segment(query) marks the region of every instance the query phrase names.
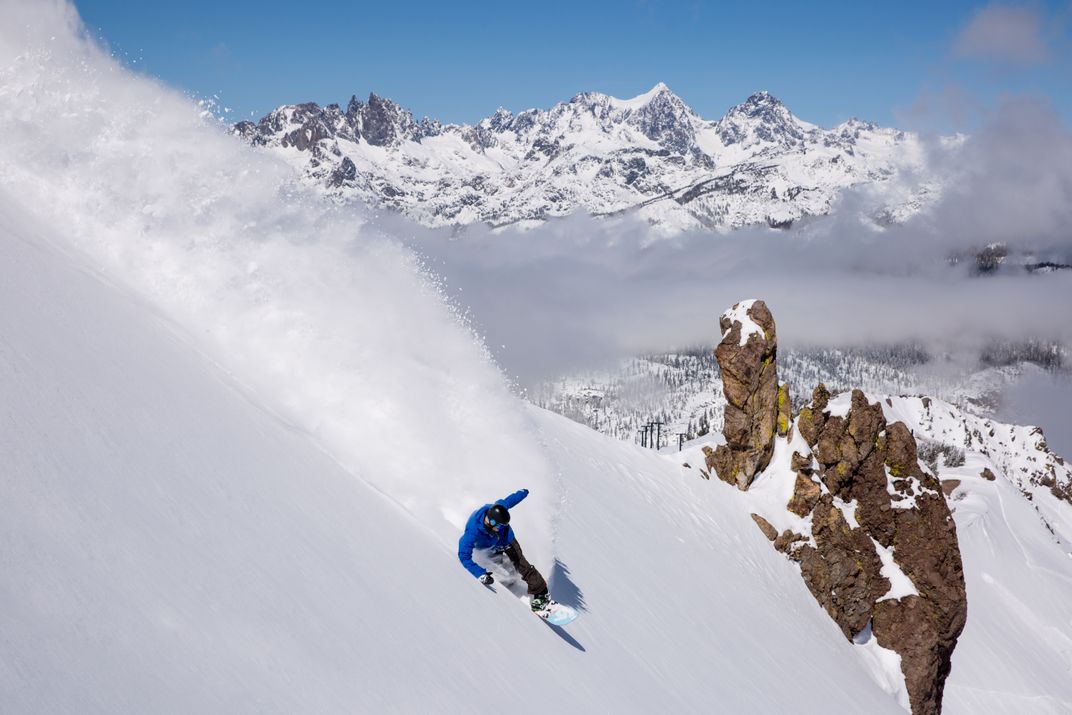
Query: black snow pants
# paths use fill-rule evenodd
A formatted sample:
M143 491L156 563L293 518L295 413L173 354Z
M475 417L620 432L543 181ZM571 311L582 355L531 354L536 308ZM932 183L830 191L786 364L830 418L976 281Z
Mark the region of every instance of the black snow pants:
M548 587L544 578L534 566L526 559L516 538L512 538L504 552L520 576L527 585L529 595L545 595L548 591Z

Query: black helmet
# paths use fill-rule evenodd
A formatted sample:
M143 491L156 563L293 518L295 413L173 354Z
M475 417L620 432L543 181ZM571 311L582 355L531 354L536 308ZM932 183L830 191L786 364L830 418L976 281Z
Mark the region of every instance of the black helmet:
M499 526L509 524L510 518L509 511L503 506L499 504L493 504L487 511L485 517L485 524L488 528L495 529Z

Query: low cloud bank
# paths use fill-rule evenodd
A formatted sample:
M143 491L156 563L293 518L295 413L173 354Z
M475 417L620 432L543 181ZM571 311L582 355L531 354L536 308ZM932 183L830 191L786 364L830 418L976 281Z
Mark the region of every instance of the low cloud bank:
M632 354L716 341L718 313L741 298L763 297L775 313L782 342L789 345L841 345L918 340L943 351L974 351L988 341L1038 337L1068 342L1072 336L1072 270L1046 274L1009 273L983 277L972 275L973 260L951 266L948 256L1002 241L1014 252L1031 252L1037 259L1072 264L1072 134L1049 105L1030 98L1015 98L1002 105L983 129L954 150L935 144L931 164L946 186L940 202L905 224L879 229L860 219L878 209L870 192L846 192L830 216L805 221L787 232L754 227L725 234L695 233L657 240L641 222L610 222L577 215L525 231L472 227L460 235L420 229L399 220L389 228L426 257L430 268L442 276L455 301L469 310L473 323L508 373L524 384Z
M1004 393L998 412L998 418L1011 423L1037 425L1043 427L1048 447L1054 452L1065 457L1072 456L1072 424L1068 419L1072 402L1072 380L1066 376L1051 374L1034 374Z

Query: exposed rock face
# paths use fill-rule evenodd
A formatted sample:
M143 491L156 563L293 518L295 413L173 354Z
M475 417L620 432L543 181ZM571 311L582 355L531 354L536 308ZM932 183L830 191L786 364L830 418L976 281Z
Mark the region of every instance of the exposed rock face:
M391 101L381 98L374 93L370 93L367 104L355 107L353 98L348 109L356 115L358 130L370 145L377 146L387 146L415 133L416 125L410 113Z
M867 532L859 528L851 528L829 493L819 499L813 512L813 533L817 546L803 545L800 550L801 573L812 593L849 639L864 630L871 618L873 604L889 590L890 582L881 575L881 562Z
M807 538L790 530L786 529L774 540L774 546L777 551L785 553L790 558L795 561L800 561L801 542L807 542Z
M709 459L709 468L713 468L720 479L746 490L757 473L766 468L772 455L779 414L779 389L777 381L777 338L773 317L762 300L740 302L720 317L720 326L723 338L714 352L720 368L726 400L724 433L727 443L718 447ZM784 398L788 405L788 391Z
M926 599L910 595L896 600L885 600L875 603L873 617L873 631L880 645L897 651L902 657L901 667L910 696L910 704L914 715L940 713L945 681L950 671L951 646L948 654L935 645L944 641L943 624L935 619Z
M800 431L801 436L812 446L816 444L823 421L822 411L826 408L830 396L825 386L821 382L813 391L811 405L801 410L797 421L797 427Z
M806 516L812 512L821 494L821 487L809 477L799 472L796 478L793 495L787 506L788 510L802 517Z
M849 410L842 416L827 412L830 396L821 385L815 392L812 405L802 410L797 426L812 450L826 493L817 499L811 513L815 545L804 544L796 552L808 588L850 639L870 624L879 644L900 654L913 714L939 714L944 683L949 672L951 655L967 618L966 594L955 526L937 479L920 468L915 439L903 423L886 424L880 404L869 404L862 391L853 391ZM915 590L891 592L890 567L884 569L878 548L884 549ZM803 488L790 501L789 510L801 514ZM842 511L855 505L852 517L860 526L850 526Z
M778 533L772 525L768 521L758 514L752 513L751 517L769 541L774 541L778 538Z
M339 186L348 181L352 181L356 178L357 174L356 166L348 157L344 157L338 168L334 170L329 183L333 186Z

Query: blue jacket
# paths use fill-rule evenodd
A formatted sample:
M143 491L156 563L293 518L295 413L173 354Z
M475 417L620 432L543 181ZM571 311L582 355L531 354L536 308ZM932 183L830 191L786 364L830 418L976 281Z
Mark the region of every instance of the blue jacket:
M467 522L463 533L459 541L458 552L459 559L464 567L477 578L485 574L485 569L474 562L472 556L474 549L481 549L506 548L513 537L513 532L509 525L498 533L487 530L484 526L484 518L487 511L493 504L485 504L472 513ZM502 499L496 501L495 503L511 509L523 500L528 494L528 489L522 489Z

